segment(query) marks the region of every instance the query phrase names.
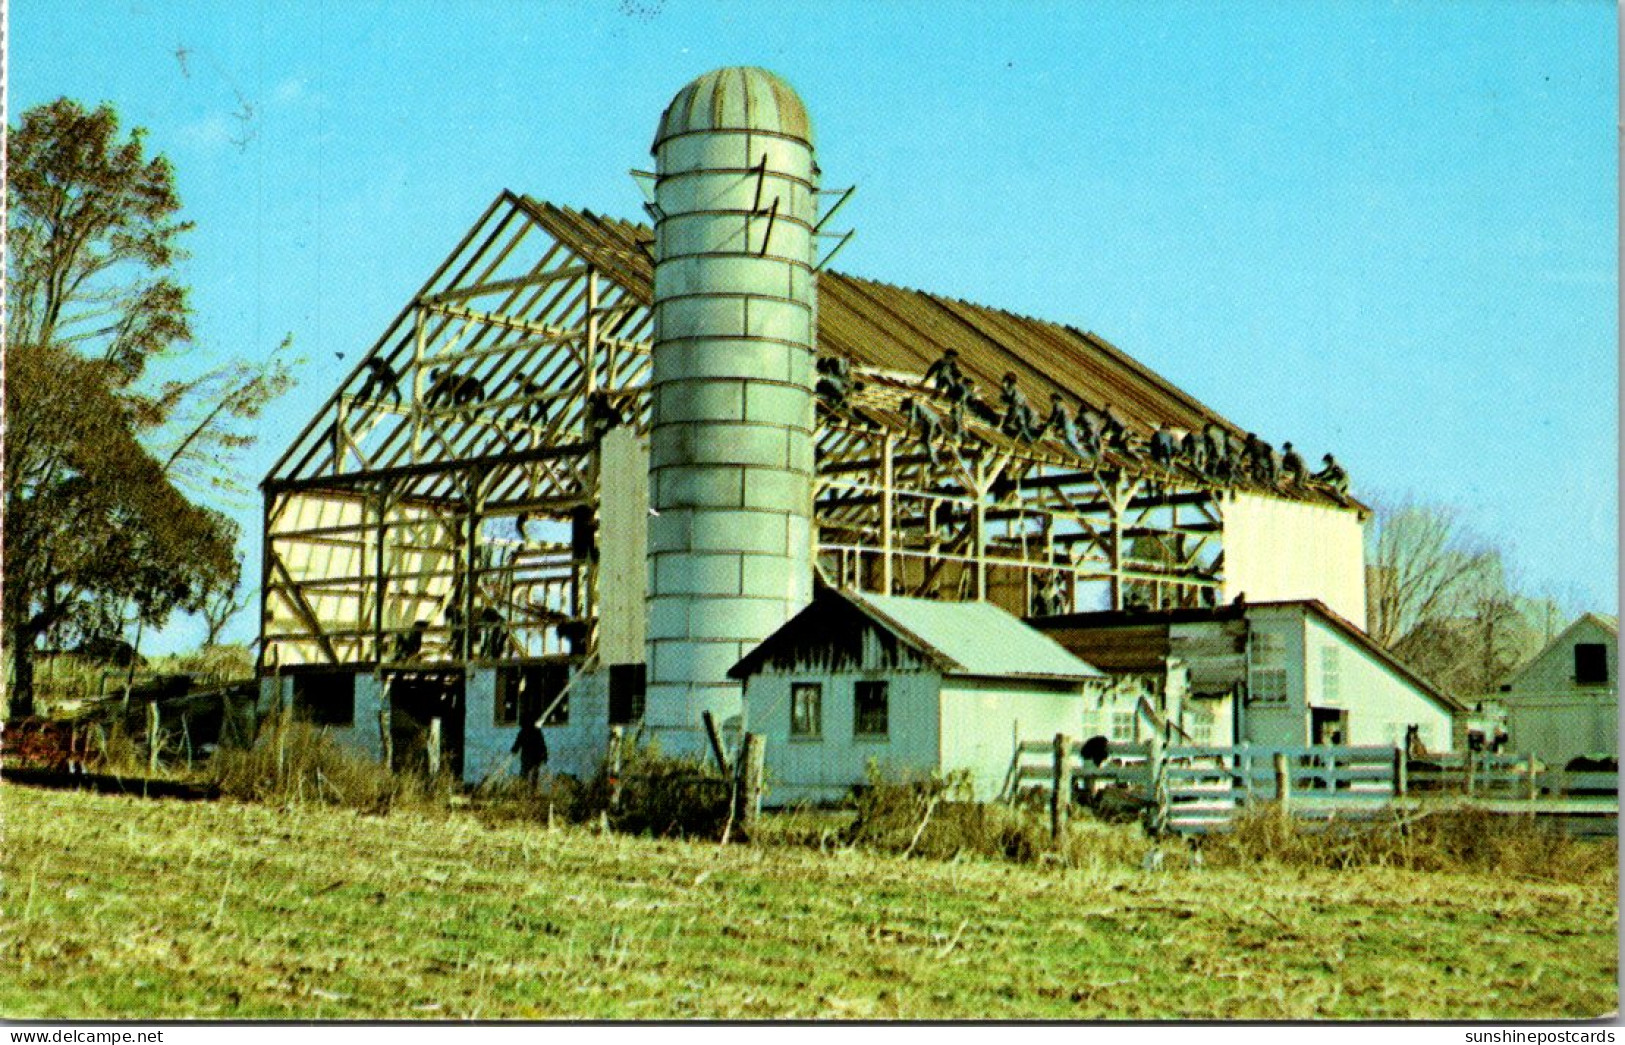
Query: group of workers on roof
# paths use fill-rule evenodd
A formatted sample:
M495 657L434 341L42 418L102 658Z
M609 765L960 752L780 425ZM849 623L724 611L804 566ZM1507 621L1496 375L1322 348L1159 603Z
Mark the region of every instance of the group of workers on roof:
M1074 416L1061 392L1052 393L1049 416L1041 421L1019 386L1015 372L1006 373L1001 382L997 409L980 398L960 366L956 349L949 349L925 371L921 383L929 396L947 405L940 413L920 397L904 398L900 409L933 466L938 466L944 437L957 441L970 434L966 423L972 417L1014 440L1031 444L1052 436L1078 458L1097 459L1107 452L1130 458L1148 457L1153 464L1171 470L1182 466L1217 482L1251 482L1269 486L1317 484L1342 496L1348 493L1348 475L1329 452L1323 458L1323 468L1311 474L1290 442L1279 453L1252 432L1240 438L1215 421L1181 435L1165 423L1142 442L1108 404L1098 409L1083 401ZM837 357L819 359L818 393L833 405L843 407L854 386L848 360Z

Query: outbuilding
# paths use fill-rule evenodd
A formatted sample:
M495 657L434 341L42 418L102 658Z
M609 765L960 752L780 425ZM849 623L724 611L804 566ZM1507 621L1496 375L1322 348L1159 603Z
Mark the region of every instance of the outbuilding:
M1513 750L1530 753L1552 765L1563 765L1579 755L1618 756L1617 664L1618 619L1588 612L1553 640L1542 652L1516 672L1503 688L1509 738Z
M1106 682L1098 670L996 606L981 602L950 603L924 599L864 594L824 588L810 605L744 656L728 674L745 685L746 728L765 736L768 801L776 805L837 800L868 779L871 764L892 778L920 777L935 772L969 771L976 799L992 799L1003 787L1017 740L1050 740L1057 734L1080 735L1089 693Z
M1454 750L1465 724L1466 706L1419 676L1352 623L1315 599L1158 611L1118 611L1034 618L1030 624L1113 677L1090 716L1091 731L1118 741L1144 740L1149 703L1192 743L1224 746L1234 743L1290 747L1310 745L1400 745L1411 727L1427 750Z

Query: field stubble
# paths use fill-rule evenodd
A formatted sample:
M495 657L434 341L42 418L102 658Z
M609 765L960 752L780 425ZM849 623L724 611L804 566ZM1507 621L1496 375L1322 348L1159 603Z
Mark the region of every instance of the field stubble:
M7 787L0 794L5 823L1 1012L11 1018L607 1018L1524 1019L1598 1016L1617 1007L1617 881L1612 871L1569 882L1391 869L1189 868L1175 857L1156 875L1127 860L1120 829L1099 828L1102 859L1067 869L972 858L912 861L850 848L744 847L632 837L523 823L486 825L467 815L396 810L385 816L317 806L163 802Z

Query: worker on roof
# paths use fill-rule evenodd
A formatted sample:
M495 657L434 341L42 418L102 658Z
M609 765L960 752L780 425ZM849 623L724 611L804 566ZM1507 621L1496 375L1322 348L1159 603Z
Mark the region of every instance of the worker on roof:
M1001 402L1005 410L999 427L1005 435L1030 443L1037 440L1039 433L1034 412L1017 383L1017 375L1013 372L1006 372L1001 383Z
M1180 451L1184 459L1191 468L1199 472L1205 473L1208 467L1207 446L1206 440L1194 431L1188 431L1181 442Z
M835 407L845 407L853 389L850 361L843 356L827 356L818 358L816 365L817 373L816 394Z
M1313 475L1313 479L1325 485L1335 492L1341 495L1347 495L1349 487L1349 482L1347 473L1336 461L1331 452L1323 456L1324 467Z
M1171 429L1165 424L1159 424L1158 429L1154 432L1150 441L1150 453L1152 461L1164 467L1172 467L1178 448L1176 439Z
M1067 448L1080 457L1088 456L1079 438L1079 433L1071 415L1067 409L1063 395L1059 392L1053 392L1051 413L1040 431L1040 436L1054 432Z
M1300 455L1294 450L1291 442L1285 442L1283 446L1283 453L1281 465L1282 476L1285 481L1296 485L1302 483L1307 474L1305 465Z
M365 380L354 396L354 403L359 404L369 401L376 395L381 398L384 393L389 393L397 406L401 405L402 397L399 388L399 376L385 359L375 356L370 356L364 362L368 372Z

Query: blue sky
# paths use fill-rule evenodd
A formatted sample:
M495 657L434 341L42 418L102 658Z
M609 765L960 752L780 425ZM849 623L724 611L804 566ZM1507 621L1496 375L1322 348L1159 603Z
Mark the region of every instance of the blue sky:
M300 389L274 407L244 468L255 480L501 188L629 218L641 215L629 168L649 165L648 145L664 103L690 78L722 64L767 65L798 88L815 120L826 185L860 187L841 219L859 230L836 267L1076 325L1104 336L1235 421L1312 458L1335 451L1366 499L1412 498L1456 507L1467 527L1505 550L1521 586L1578 608L1617 610L1618 345L1616 7L1605 2L932 4L749 4L672 0L278 3L26 0L11 7L10 116L60 95L111 103L175 163L187 215L198 342L187 365L268 353L288 331L304 359ZM197 635L177 625L158 644L184 647ZM237 510L251 534L259 515L253 498ZM243 613L233 633L250 638L254 615Z

